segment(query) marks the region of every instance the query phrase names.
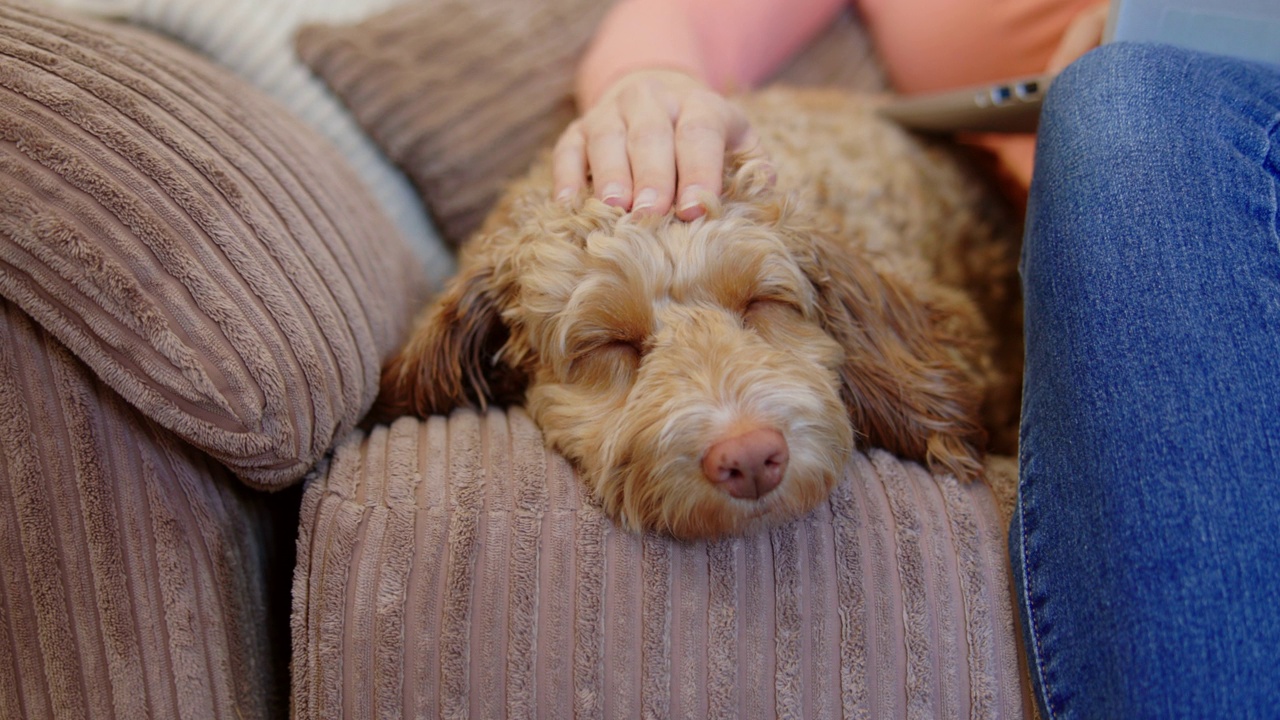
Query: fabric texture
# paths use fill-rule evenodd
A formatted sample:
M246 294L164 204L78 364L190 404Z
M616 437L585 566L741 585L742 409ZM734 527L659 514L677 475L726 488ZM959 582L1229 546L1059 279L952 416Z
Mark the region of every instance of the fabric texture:
M573 69L585 44L608 4L597 0L560 0L544 3L521 3L504 0L434 0L403 4L355 25L309 26L297 34L298 55L342 98L368 133L412 179L447 241L460 244L479 224L506 182L526 169L538 151L548 146L576 114L571 89Z
M36 319L141 412L219 460L253 485L276 488L296 480L365 413L376 393L382 357L395 345L424 294L423 273L405 243L331 145L254 89L205 59L144 31L40 12L28 6L0 6L0 293Z
M1010 540L1032 673L1046 718L1266 718L1279 708L1280 571L1275 540L1280 534L1280 367L1275 349L1280 330L1280 250L1277 199L1280 189L1280 69L1162 46L1115 44L1086 55L1054 81L1042 114L1037 177L1033 183L1022 269L1026 291L1027 360L1020 458L1022 482Z
M919 718L1020 717L1024 711L1000 518L988 488L934 477L883 452L854 456L831 501L801 520L758 535L696 544L620 531L584 494L566 461L545 449L538 430L521 410L399 420L348 440L310 482L304 495L293 598L293 710L296 717L690 717Z
M43 0L48 3L99 16L121 19L173 38L211 58L277 100L294 115L329 139L340 151L391 220L414 249L433 288L442 284L456 270L453 256L431 222L409 179L381 152L339 100L301 62L294 51L293 36L300 25L309 22L351 23L398 4L398 0L149 0Z
M95 374L15 306L0 302L0 718L215 718L228 720L277 718L285 708L283 653L288 637L275 629L288 608L268 578L289 572L289 545L277 542L270 498L245 488L227 470L142 416L96 378Z

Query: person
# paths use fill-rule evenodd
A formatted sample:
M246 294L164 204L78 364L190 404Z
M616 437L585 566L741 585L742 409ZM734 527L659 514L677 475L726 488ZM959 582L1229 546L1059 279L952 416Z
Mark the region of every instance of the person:
M1043 717L1272 718L1280 704L1280 665L1272 657L1280 642L1280 373L1280 214L1280 72L1278 68L1164 46L1113 44L1095 50L1106 6L1067 0L864 0L858 5L896 88L910 93L1065 67L1049 91L1034 148L1020 140L990 144L1008 173L1028 189L1022 266L1027 351L1019 458L1019 498L1008 537L1032 687ZM691 221L702 214L696 190L718 192L725 151L756 151L753 129L725 92L752 86L775 68L842 9L837 0L623 0L608 14L579 70L580 118L563 133L552 157L558 193L568 198L590 184L597 199L637 212L669 212Z
M664 213L676 205L677 216L687 220L699 216L698 190L718 193L725 151L751 151L757 141L742 111L724 93L758 84L847 8L847 0L623 0L609 11L578 68L577 99L582 114L559 139L552 158L557 197L569 198L587 185L588 168L596 198L627 209ZM905 94L959 86L1060 68L1098 42L1105 21L1106 5L1098 0L1010 0L998 3L950 0L861 0L859 6L894 87ZM1024 187L1031 176L1032 137L985 139L1016 183ZM1007 42L991 43L990 37L1008 38Z

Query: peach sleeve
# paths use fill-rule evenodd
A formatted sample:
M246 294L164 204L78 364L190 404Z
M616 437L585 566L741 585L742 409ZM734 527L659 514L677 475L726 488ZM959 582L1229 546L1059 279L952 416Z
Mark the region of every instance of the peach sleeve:
M967 86L998 79L1043 72L1074 16L1100 0L861 0L860 6L892 84L900 93L909 94ZM1026 188L1030 183L1034 159L1034 135L991 135L970 136L966 141L991 151L1014 184Z
M607 15L578 69L577 92L580 108L591 107L612 82L628 72L646 68L668 68L692 74L724 93L746 89L765 79L836 16L849 0L621 0ZM1101 0L859 0L859 6L894 88L906 94L971 85L995 79L1041 72L1076 14ZM970 141L993 151L1014 181L1025 187L1029 183L1034 153L1033 136L977 136Z
M741 91L765 79L833 19L848 0L621 0L607 15L580 65L577 80L577 92L580 108L591 107L609 86L627 72L648 68L665 68L687 72L723 92Z

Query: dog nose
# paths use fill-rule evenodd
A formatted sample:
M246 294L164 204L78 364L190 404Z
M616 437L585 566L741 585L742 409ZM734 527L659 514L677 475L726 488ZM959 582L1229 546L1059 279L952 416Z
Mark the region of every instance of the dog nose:
M771 428L757 428L739 435L718 441L712 445L703 457L702 464L704 475L712 482L736 498L747 499L759 499L776 488L784 476L789 458L788 446L782 434Z

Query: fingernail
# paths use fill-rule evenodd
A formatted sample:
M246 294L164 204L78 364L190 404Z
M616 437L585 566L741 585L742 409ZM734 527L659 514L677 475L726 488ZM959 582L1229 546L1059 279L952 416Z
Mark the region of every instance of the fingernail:
M701 190L700 186L694 185L686 188L681 195L678 210L680 212L684 212L701 206L701 202L700 198Z
M652 188L645 188L638 193L634 200L632 210L637 211L646 210L652 208L656 203L658 194L656 190Z
M621 184L611 183L606 185L603 191L602 200L607 204L617 206L622 205L621 198L623 192Z
M558 192L555 198L558 203L567 204L571 201L574 196L574 191L570 188L565 188Z

